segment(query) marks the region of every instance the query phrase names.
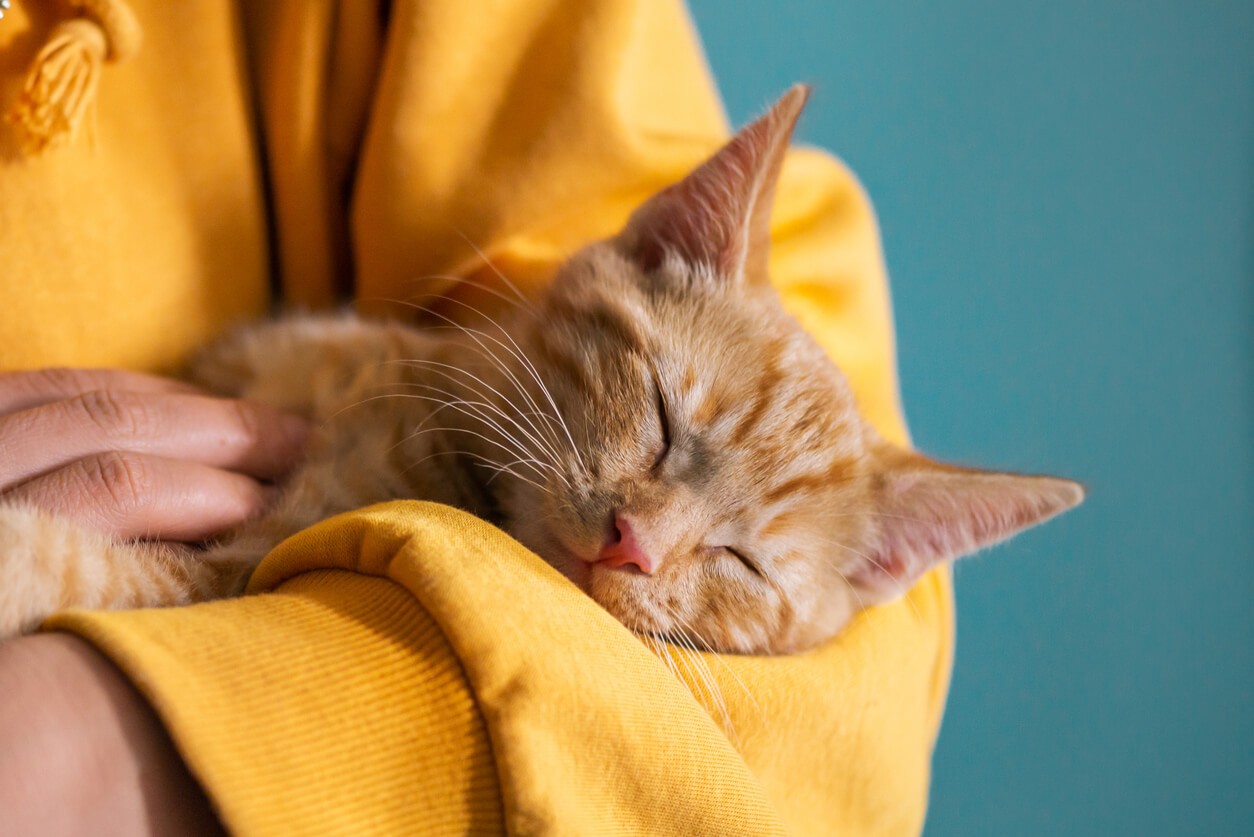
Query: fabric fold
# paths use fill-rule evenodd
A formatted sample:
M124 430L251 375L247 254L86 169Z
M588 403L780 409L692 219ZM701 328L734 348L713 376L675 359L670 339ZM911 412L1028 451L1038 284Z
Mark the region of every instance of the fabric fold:
M929 577L902 604L864 614L838 639L811 653L786 657L716 655L668 648L659 656L548 565L505 534L465 512L431 503L400 500L332 518L282 543L258 570L246 598L177 610L59 616L49 627L78 631L115 659L152 701L228 825L242 833L348 832L343 809L368 810L378 832L460 833L460 823L498 821L511 834L749 834L912 833L922 827L932 726L942 694L931 680L935 661L946 653L932 626L948 605L943 578ZM403 792L389 769L405 750L414 760ZM289 718L265 704L280 689L301 708ZM397 793L413 794L440 812L440 827ZM398 733L413 741L398 748Z

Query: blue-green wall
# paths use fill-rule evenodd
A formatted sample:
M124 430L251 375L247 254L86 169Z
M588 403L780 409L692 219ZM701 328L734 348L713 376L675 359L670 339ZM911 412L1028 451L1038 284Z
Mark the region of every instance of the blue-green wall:
M817 86L800 137L838 152L859 173L877 206L893 283L905 405L916 441L924 450L966 462L1071 475L1091 486L1082 510L957 568L959 643L951 701L936 756L928 835L1069 835L1254 834L1254 226L1254 2L1063 0L1044 2L857 0L742 2L692 0L692 8L733 119L742 123L796 79Z

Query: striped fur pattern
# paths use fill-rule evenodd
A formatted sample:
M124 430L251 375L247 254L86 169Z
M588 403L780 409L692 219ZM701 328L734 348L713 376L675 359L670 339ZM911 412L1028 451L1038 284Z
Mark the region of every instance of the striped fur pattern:
M690 176L644 203L618 237L589 246L566 262L541 298L512 297L509 316L464 326L429 310L439 330L371 323L352 317L291 319L245 330L205 352L196 365L195 380L224 394L257 399L313 418L319 430L273 511L204 551L141 542L120 544L25 509L0 509L0 637L29 629L60 608L162 606L238 594L258 561L281 539L332 514L392 498L421 498L457 505L503 527L631 628L645 635L726 652L785 653L808 649L832 637L863 607L893 600L935 564L995 542L1079 503L1083 491L1071 481L959 469L889 445L860 417L842 373L782 307L766 276L766 224L779 165L806 93L797 87ZM602 548L624 514L656 565L647 573L597 563Z

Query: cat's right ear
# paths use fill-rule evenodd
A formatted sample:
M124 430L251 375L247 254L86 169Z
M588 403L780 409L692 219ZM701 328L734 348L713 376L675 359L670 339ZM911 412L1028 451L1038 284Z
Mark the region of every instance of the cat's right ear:
M1072 481L1048 476L1034 476L961 468L940 463L913 452L885 445L875 450L876 469L872 513L876 533L844 570L847 582L861 592L859 598L867 605L890 601L902 595L921 576L938 563L990 546L1078 505L1084 498L1084 487Z
M769 244L769 219L776 181L797 119L809 95L809 87L797 84L772 106L765 115L743 129L719 151L680 182L658 193L635 211L617 240L618 247L645 271L655 270L671 255L696 268L704 268L725 279L767 282L766 268Z

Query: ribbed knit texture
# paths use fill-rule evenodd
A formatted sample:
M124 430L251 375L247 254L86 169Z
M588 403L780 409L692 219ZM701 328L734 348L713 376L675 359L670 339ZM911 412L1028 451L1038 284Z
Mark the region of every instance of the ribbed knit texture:
M502 829L500 795L483 723L460 666L439 628L403 588L377 578L330 570L297 577L277 593L233 602L111 616L83 613L57 617L49 627L73 630L104 647L156 707L196 777L210 790L220 816L235 834L394 834L400 828L410 833L499 833ZM221 680L207 672L233 672Z

